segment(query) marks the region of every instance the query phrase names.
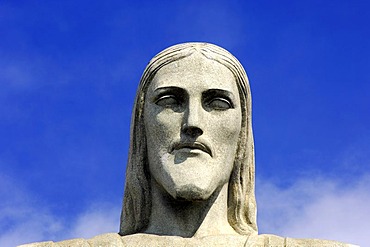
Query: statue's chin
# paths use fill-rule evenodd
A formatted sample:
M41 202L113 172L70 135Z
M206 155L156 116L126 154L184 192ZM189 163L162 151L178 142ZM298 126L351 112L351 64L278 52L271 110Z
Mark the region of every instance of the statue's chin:
M174 199L184 201L200 201L207 200L210 196L213 193L194 184L187 184L189 185L184 185L179 188L178 187L175 191Z

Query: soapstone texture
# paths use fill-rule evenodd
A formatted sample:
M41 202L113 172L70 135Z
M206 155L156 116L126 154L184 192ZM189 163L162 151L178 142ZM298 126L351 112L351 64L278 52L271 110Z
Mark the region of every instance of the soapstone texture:
M23 245L21 247L62 246L206 246L336 246L355 246L334 241L311 239L293 239L270 235L258 235L256 219L256 203L254 191L255 181L254 148L251 114L251 94L247 76L242 66L237 59L224 49L208 43L185 43L173 46L161 52L152 59L143 73L137 93L131 124L131 135L129 157L127 167L124 199L119 233L103 234L90 239L75 239L58 242L45 242Z
M135 234L124 236L114 233L109 233L107 234L99 235L93 238L87 240L81 239L75 239L57 242L50 242L52 241L21 245L20 247L101 247L105 246L114 247L140 247L144 246L149 247L158 247L162 246L175 247L208 247L212 246L217 247L301 247L356 247L356 245L346 244L338 242L325 240L313 239L299 239L285 238L274 235L262 234L264 235L242 236L230 235L208 236L200 238L186 238L175 236L162 236L146 234Z

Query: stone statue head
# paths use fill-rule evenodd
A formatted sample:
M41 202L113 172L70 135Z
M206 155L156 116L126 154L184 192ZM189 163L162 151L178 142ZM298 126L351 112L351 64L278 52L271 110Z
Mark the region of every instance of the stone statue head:
M226 50L215 45L207 43L185 43L170 47L156 55L148 64L141 78L137 93L131 121L131 130L130 149L126 173L125 192L121 217L120 236L142 232L148 225L152 205L151 200L151 181L154 175L156 180L165 180L162 185L172 197L186 200L190 198L196 200L203 199L213 193L218 185L211 182L216 180L212 177L198 186L184 186L186 190L173 191L169 182L161 177L172 176L170 180L178 179L175 175L164 173L167 168L155 170L151 168L151 163L167 163L176 164L187 162L187 158L179 154L164 158L160 151L165 149L166 145L175 150L177 145L182 145L175 142L174 144L156 143L166 138L167 134L156 127L157 123L152 121L156 113L155 109L148 110L148 102L153 93L153 84L157 85L157 75L163 77L170 74L169 81L173 79L171 72L178 70L180 75L194 73L197 77L199 70L202 75L207 75L206 71L226 71L213 76L215 80L223 80L218 75L232 78L233 87L236 93L236 97L240 120L235 123L237 134L232 137L234 128L230 127L230 133L227 132L229 126L225 126L224 140L229 142L219 142L214 145L204 145L200 143L191 144L212 156L218 157L215 162L230 163L230 171L217 171L213 173L224 173L228 183L227 218L229 223L239 234L248 235L257 233L256 215L256 204L254 192L255 180L254 151L251 117L251 96L249 83L246 73L238 60ZM180 127L186 135L196 137L202 134L202 130L183 123ZM175 102L173 98L165 96L161 98L159 93L157 98L153 100L158 104L166 106ZM218 101L212 101L211 106L221 110L225 107L232 107L230 102L225 102L222 98ZM212 89L206 92L211 95L220 93ZM199 193L196 187L202 187L204 183L206 188ZM154 129L154 134L147 135L148 128ZM169 173L176 173L176 166L171 167ZM181 92L173 92L185 98L185 93ZM196 62L202 63L198 69ZM209 173L201 171L205 177ZM204 65L201 61L206 61L207 66ZM176 113L178 109L170 109ZM220 148L214 146L219 143ZM212 154L217 152L221 155ZM191 58L189 63L185 62Z

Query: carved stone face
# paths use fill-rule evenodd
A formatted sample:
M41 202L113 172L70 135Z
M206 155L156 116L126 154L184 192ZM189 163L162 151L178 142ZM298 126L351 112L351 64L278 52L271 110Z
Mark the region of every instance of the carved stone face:
M209 59L197 52L186 58L170 63L159 70L149 85L145 100L144 117L150 174L155 185L176 199L189 200L204 200L209 198L216 189L228 182L232 170L238 142L242 118L239 93L234 76L224 65Z

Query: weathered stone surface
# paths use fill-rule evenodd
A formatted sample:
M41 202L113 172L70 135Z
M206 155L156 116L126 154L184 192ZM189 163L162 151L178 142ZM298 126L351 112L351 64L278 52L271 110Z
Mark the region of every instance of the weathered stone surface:
M186 238L175 236L162 236L146 234L136 234L124 236L122 237L117 234L112 233L100 235L88 240L77 239L58 242L46 242L23 245L19 247L65 247L69 246L74 247L100 247L104 246L115 247L124 247L128 246L133 247L140 247L144 246L151 247L169 246L184 247L208 247L212 246L219 247L225 246L236 247L296 247L302 246L309 247L352 247L356 246L333 241L313 239L299 239L285 238L273 235L255 235L251 236L231 235L208 236L200 238Z
M256 219L254 147L251 114L251 95L247 75L238 60L225 50L217 46L205 43L185 43L168 48L154 57L145 70L140 82L132 117L129 159L127 165L125 191L119 234L103 234L87 240L77 239L58 242L47 242L24 245L22 247L97 246L267 246L319 246L332 247L353 246L333 241L310 239L293 239L270 235L258 235Z

